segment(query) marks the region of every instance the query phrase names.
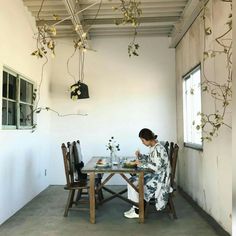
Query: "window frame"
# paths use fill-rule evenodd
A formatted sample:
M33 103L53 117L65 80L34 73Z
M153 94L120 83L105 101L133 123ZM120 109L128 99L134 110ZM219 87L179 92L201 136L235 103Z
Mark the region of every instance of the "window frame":
M183 90L183 122L184 136L183 134L184 139L183 141L184 147L190 148L193 149L200 151L203 151L203 141L201 141L201 144L196 143L192 142L185 142L185 129L186 129L185 124L186 120L185 118L186 106L185 108L186 98L184 94L185 92L185 86L186 80L190 79L193 74L197 71L200 70L200 83L201 81L201 64L198 64L189 71L189 72L182 76L182 78L183 84L182 82ZM199 112L202 112L202 91L200 87L200 95L201 101L200 100L201 107L201 111ZM201 136L202 138L202 134L203 135L201 131Z
M32 114L32 125L28 125L24 126L20 125L20 104L24 104L27 105L32 106L32 109L34 109L34 99L32 99L32 103L30 103L24 102L20 100L20 84L22 80L27 82L31 84L32 86L32 97L33 95L34 90L35 86L35 83L31 80L29 79L25 76L6 66L3 66L2 71L2 76L4 71L5 72L8 74L10 74L16 77L16 98L15 100L11 99L8 98L9 89L8 84L9 86L9 78L7 81L7 98L3 97L3 93L1 98L2 106L3 104L3 100L7 101L11 101L16 102L16 125L3 125L3 121L1 122L2 130L32 130L35 118L34 114ZM2 87L3 85L3 76L2 78Z

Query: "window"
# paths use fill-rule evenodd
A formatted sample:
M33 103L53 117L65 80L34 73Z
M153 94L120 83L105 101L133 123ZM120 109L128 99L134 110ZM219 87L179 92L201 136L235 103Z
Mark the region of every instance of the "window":
M201 120L201 116L197 114L201 112L201 75L200 66L197 67L193 69L193 70L183 77L183 99L184 121L184 145L190 147L198 149L202 149L202 141L201 139L202 135L202 131L201 129L197 129L197 125L200 125Z
M20 75L8 69L4 68L3 73L2 99L2 124L3 128L11 129L18 129L31 128L33 124L33 84L26 79Z

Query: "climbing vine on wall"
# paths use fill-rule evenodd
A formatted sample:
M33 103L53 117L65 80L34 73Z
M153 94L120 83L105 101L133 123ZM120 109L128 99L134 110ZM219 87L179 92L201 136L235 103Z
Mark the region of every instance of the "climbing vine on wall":
M201 123L197 124L193 123L198 130L202 129L203 135L202 140L212 141L213 138L217 136L219 132L222 127L226 127L232 129L231 125L227 123L226 119L226 115L230 112L230 105L232 101L232 0L220 0L225 4L229 4L230 12L225 20L225 24L221 26L224 30L221 34L214 38L213 43L214 46L213 49L209 49L206 42L213 35L213 31L212 27L208 22L208 18L206 12L208 11L207 6L203 6L203 11L202 17L204 28L204 48L202 66L202 81L201 86L203 93L208 94L214 101L214 111L210 114L202 112L198 114L201 118ZM205 69L205 66L208 60L216 60L218 57L224 58L224 64L221 65L226 67L226 72L219 82L209 79Z

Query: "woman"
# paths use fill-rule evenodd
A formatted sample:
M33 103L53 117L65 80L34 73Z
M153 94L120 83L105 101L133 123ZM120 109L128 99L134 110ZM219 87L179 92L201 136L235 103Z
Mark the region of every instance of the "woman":
M150 147L149 155L143 155L138 151L135 152L136 157L138 158L137 163L138 167L143 168L148 168L154 171L151 173L146 173L144 176L144 198L147 203L151 198L155 198L156 203L155 204L157 210L161 210L164 209L168 201L168 196L171 191L172 193L172 188L170 186L170 173L171 169L169 159L166 151L164 147L156 140L157 136L150 129L144 128L139 133L139 137L144 145ZM128 184L127 188L128 190L128 198L134 202L138 203L139 199L138 193L133 189L131 185ZM139 213L138 209L134 206L128 211L124 212L124 216L128 218L139 218ZM131 177L131 178L137 186L138 181L138 177L136 176Z

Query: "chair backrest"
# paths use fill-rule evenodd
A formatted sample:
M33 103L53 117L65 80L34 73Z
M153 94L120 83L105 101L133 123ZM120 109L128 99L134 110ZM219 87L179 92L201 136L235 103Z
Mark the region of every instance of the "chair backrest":
M83 160L83 156L82 155L80 142L78 139L75 143L75 141L73 142L75 150L74 149L75 153L75 154L77 158L78 163L81 163Z
M70 151L69 153L68 149L64 143L62 143L61 147L63 156L64 166L66 179L67 185L68 187L72 185L75 181L74 180L74 174L70 156Z
M171 165L172 167L172 160L171 162L173 153L174 147L174 143L172 142L169 143L167 140L164 145L165 148L169 158Z
M169 142L167 140L164 145L163 145L168 155L169 155Z
M87 178L87 174L83 174L81 171L82 167L83 169L84 164L82 160L82 154L81 150L80 141L78 140L76 141L71 142L73 143L68 142L67 144L69 152L69 157L71 161L71 169L73 174L74 172L74 180L78 181L82 180L86 180Z
M176 170L176 166L178 157L178 153L179 147L176 143L174 146L173 144L173 149L170 162L171 164L171 184L172 188L174 186L174 182Z

